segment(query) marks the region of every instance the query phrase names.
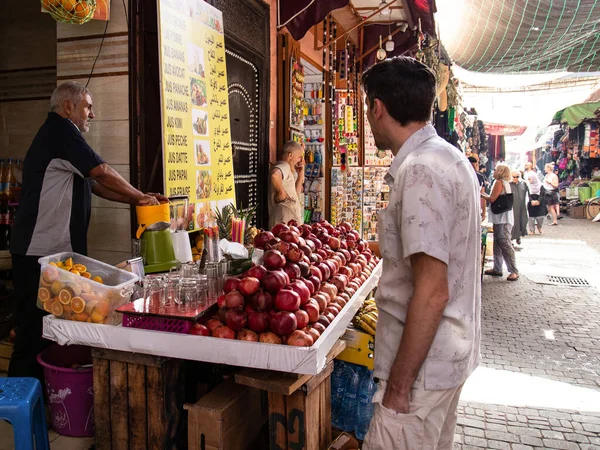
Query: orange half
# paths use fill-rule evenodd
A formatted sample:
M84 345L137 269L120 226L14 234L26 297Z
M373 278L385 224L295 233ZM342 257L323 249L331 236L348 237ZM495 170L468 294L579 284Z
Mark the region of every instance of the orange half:
M51 298L51 292L45 287L43 287L38 290L38 298L42 303L45 302Z
M83 313L85 309L86 305L86 302L80 297L73 297L71 300L71 307L74 313Z
M79 264L74 264L72 267L72 269L76 270L81 273L86 272L87 272L87 269L85 265Z
M60 302L56 301L54 302L53 302L49 309L50 309L50 312L56 316L60 316L62 315L64 311L63 306Z
M58 297L59 301L64 305L68 305L71 301L72 297L73 297L71 291L68 289L63 289L59 292Z

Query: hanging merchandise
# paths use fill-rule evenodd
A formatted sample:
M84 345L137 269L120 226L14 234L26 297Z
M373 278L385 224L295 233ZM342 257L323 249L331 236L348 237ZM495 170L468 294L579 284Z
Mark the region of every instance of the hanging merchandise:
M43 10L47 11L56 21L69 24L84 24L92 19L96 10L96 0L65 0L61 1L51 0L42 0L41 2Z
M353 93L343 92L341 91L336 93L335 100L333 122L338 125L334 130L334 141L333 164L341 167L343 171L348 167L355 167L359 165L359 155L357 129L357 124L355 118L355 112L353 104Z
M364 174L363 212L363 239L370 241L378 241L377 226L378 211L387 208L389 201L389 187L383 179L388 171L389 167L364 167Z
M324 122L323 85L321 77L308 75L306 81L304 95L304 121L305 127L304 136L305 158L304 207L304 223L319 222L323 217L323 201L324 193L323 172Z
M364 119L364 156L365 166L379 166L390 167L393 157L391 150L381 150L377 148L365 110Z
M362 204L363 182L363 168L357 167L349 168L343 171L340 167L333 167L331 175L331 223L336 224L346 221L350 222L353 228L361 232L362 228Z
M304 140L303 130L304 126L304 69L300 61L293 59L293 63L291 67L291 94L290 117L291 139L301 144Z

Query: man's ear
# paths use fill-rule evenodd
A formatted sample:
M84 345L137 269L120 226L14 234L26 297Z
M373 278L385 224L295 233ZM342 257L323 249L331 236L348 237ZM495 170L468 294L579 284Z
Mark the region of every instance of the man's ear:
M73 105L70 100L64 100L62 107L63 107L63 111L68 115L71 115L73 111Z
M387 110L384 104L380 99L376 98L373 101L372 112L375 118L379 119L383 119L382 118L384 114Z

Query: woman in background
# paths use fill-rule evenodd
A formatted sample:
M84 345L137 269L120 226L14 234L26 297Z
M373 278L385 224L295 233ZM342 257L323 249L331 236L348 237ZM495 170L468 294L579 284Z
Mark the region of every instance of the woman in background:
M511 232L514 222L514 215L512 209L498 214L492 213L491 208L488 214L489 220L493 225L493 247L494 265L493 269L484 271L486 275L497 276L503 276L503 263L505 262L509 272L508 281L516 281L519 277L514 250L511 241ZM505 164L498 164L494 172L493 176L495 180L490 195L481 193L481 196L490 204L495 202L501 195L513 193L509 182L511 179L511 169Z
M558 177L554 172L553 164L549 163L545 165L545 171L546 175L543 181L545 203L547 206L552 218L552 222L549 226L554 226L558 225L557 221L559 214L559 200L558 189L559 181Z

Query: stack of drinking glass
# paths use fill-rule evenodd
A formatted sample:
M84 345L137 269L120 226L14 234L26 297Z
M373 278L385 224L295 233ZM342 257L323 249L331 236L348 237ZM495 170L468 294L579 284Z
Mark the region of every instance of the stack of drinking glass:
M180 312L203 310L215 303L223 290L223 284L228 266L226 261L217 263L208 263L202 270L197 263L188 263L182 264L165 274L147 275L143 281L143 295L146 310L153 310L159 309Z

